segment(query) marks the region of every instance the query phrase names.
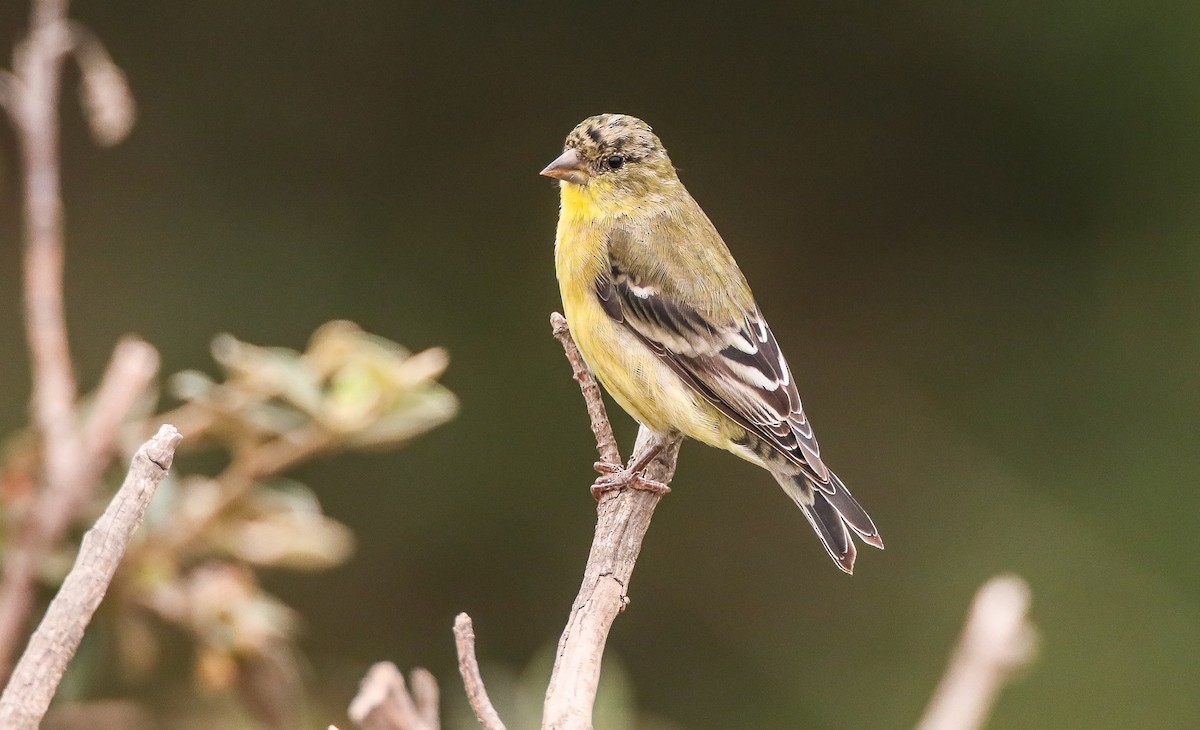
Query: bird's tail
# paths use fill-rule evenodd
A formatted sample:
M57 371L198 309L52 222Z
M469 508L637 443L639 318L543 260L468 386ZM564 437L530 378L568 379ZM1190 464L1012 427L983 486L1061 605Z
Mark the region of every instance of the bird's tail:
M851 529L864 542L880 549L884 546L878 530L869 516L836 475L831 472L829 484L818 484L804 474L774 474L787 494L795 501L818 535L829 554L844 572L852 573L857 551L850 534Z

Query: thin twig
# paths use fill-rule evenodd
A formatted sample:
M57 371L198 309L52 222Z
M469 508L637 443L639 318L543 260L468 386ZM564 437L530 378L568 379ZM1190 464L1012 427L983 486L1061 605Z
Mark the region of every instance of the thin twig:
M67 18L68 0L33 0L28 34L13 49L13 71L0 71L0 103L12 119L23 162L24 243L23 272L26 335L30 350L32 384L31 417L40 440L42 463L40 491L24 523L16 526L6 550L0 583L0 677L5 676L33 600L33 582L41 555L57 542L98 480L113 439L109 423L123 421L129 406L112 413L96 412L95 439L88 442L75 423L77 386L69 351L64 303L64 220L60 178L58 103L64 55L72 50L73 40ZM140 373L121 385L121 392L102 394L104 404L130 402L124 392L146 386Z
M439 713L440 693L437 681L433 674L424 668L416 667L410 673L411 694L419 717L429 730L440 730L440 717Z
M634 567L654 511L663 494L645 490L627 489L606 494L597 505L597 524L582 583L561 638L545 700L542 726L544 730L590 730L604 647L613 622L629 603L628 588ZM635 462L650 449L661 445L662 449L644 471L648 479L668 484L673 476L681 441L678 436L663 436L642 427L630 462Z
M159 354L152 346L134 338L126 338L117 346L83 427L81 452L73 459L68 481L49 484L38 494L23 524L15 531L6 548L0 573L0 678L7 675L9 664L34 598L34 584L40 560L47 550L59 541L79 511L86 505L111 458L118 430L136 401L145 390L157 371Z
M157 372L159 358L156 350L151 345L128 336L117 345L81 430L81 454L74 455L68 483L71 488L48 489L40 495L32 517L36 523L34 530L40 538L43 546L55 543L70 525L73 518L87 503L112 457L118 431L136 401L145 391Z
M30 641L0 699L0 726L9 730L35 730L45 713L67 666L82 639L86 626L102 600L133 533L141 523L150 500L170 467L177 444L182 437L173 426L165 425L136 452L123 485L92 529L85 534L75 563Z
M973 730L983 725L1000 690L1020 670L1032 662L1036 655L1037 633L1027 617L1031 597L1028 585L1016 575L1002 575L991 579L977 592L960 639L944 676L916 730Z
M550 318L553 336L559 340L572 367L574 378L579 384L587 406L587 411L601 460L613 464L621 464L618 445L607 416L599 386L594 376L585 364L569 331L565 317L557 312L553 312Z
M11 659L16 647L34 598L33 582L42 551L31 548L22 536L29 532L23 531L16 534L11 544L6 548L0 580L0 682L8 673Z
M46 538L42 498L57 502L74 491L74 460L81 454L80 439L74 424L75 381L68 349L63 302L63 219L59 177L57 97L60 83L62 44L60 29L67 13L63 0L34 0L28 36L14 48L13 74L6 77L6 107L13 121L23 161L24 243L23 279L26 333L30 349L32 383L31 416L40 439L42 459L42 482L37 504L24 524L18 525L6 550L0 583L0 678L6 675L33 599L33 580Z
M483 730L507 730L500 718L489 698L480 673L475 651L475 638L472 621L466 613L461 613L455 618L454 631L460 671L469 702Z
M359 691L349 706L348 715L362 730L440 730L437 682L428 671L419 667L412 670L410 677L412 688L410 692L401 673L392 662L379 662L370 668L360 685Z
M96 34L79 22L72 22L67 25L72 48L81 73L80 86L80 96L85 118L95 141L101 146L113 146L127 137L135 121L135 105L125 75L113 61L104 45Z
M63 0L35 0L29 35L14 52L14 69L21 82L21 92L17 99L18 135L24 163L24 283L26 332L30 347L33 387L31 401L33 421L42 438L46 489L70 489L73 460L79 456L79 437L74 426L75 379L70 359L63 300L64 228L60 182L57 98L59 94L67 3Z
M84 482L93 484L97 482L110 462L120 429L133 407L145 393L157 374L160 360L157 350L151 344L132 336L126 336L118 343L92 400L87 416L82 425L82 436L86 454L82 468Z
M581 587L560 640L544 706L543 730L590 730L604 649L613 621L629 602L627 591L634 567L654 511L663 494L644 490L627 489L606 493L597 506L597 523ZM582 363L563 318L556 313L551 318L554 335L562 342L584 396L602 460L620 464L620 458L602 400L594 378ZM654 448L660 451L645 469L645 478L667 485L673 478L681 439L677 434L660 435L642 426L629 464L636 464Z
M597 524L581 587L560 640L544 707L543 728L557 730L590 730L604 647L613 622L628 603L627 587L654 510L664 492L622 488L604 493L597 505ZM404 701L403 679L392 664L376 664L364 680L350 711L352 719L365 730L410 730L412 714ZM562 344L584 398L601 461L619 465L621 459L596 379L586 367L561 314L555 313L550 316L553 334ZM460 672L470 704L483 730L505 730L505 726L488 697L475 654L475 635L470 617L463 612L456 617L454 629ZM642 427L629 462L631 466L647 459L644 478L667 485L673 476L682 438L678 433L663 435ZM437 719L436 684L428 678L434 700L424 703L433 722ZM417 675L413 672L413 694L420 709Z

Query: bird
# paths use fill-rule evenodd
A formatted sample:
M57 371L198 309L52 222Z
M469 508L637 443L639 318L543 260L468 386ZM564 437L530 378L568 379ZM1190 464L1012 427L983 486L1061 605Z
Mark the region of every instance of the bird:
M742 273L718 231L682 183L666 150L647 122L626 114L599 114L580 122L566 138L562 153L540 173L559 182L560 205L555 244L555 267L568 329L584 361L616 403L642 425L662 435L676 433L732 453L767 470L800 509L839 569L852 574L857 551L851 532L869 546L885 547L875 524L837 475L824 462L811 423L805 415L791 370ZM607 488L664 488L639 474L648 458L596 483ZM601 471L616 472L620 465L596 465Z

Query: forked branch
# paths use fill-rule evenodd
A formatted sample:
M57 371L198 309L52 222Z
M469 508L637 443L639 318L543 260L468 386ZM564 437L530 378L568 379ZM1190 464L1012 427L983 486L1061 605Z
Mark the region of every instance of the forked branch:
M348 710L349 717L363 730L440 730L438 685L432 674L422 668L414 668L410 674L411 690L396 666L390 662L378 662L369 670Z
M41 442L41 488L27 518L16 526L5 553L0 582L0 677L5 676L32 603L34 575L44 553L57 543L82 504L86 503L107 464L116 430L157 369L157 354L145 343L119 346L87 424L81 430L76 405L77 386L70 356L64 307L64 221L60 179L58 102L64 61L73 54L79 64L86 120L101 144L115 144L128 133L133 121L133 103L123 76L97 38L67 17L68 0L32 0L29 33L14 47L12 70L0 70L0 107L9 114L21 154L24 237L23 278L26 337L29 343L32 381L31 418Z
M597 506L597 523L583 579L558 647L543 710L542 730L590 730L605 645L614 619L629 604L628 585L655 508L663 495L661 491L623 489L603 493ZM1027 619L1029 588L1017 576L1000 576L985 584L977 594L958 648L917 730L975 730L986 718L997 694L1014 673L1034 659L1037 634ZM364 730L424 730L404 693L403 679L392 665L375 665L354 704L371 708L375 715L350 712ZM554 336L561 342L584 397L602 462L620 464L620 457L597 383L581 358L561 314L551 315ZM489 700L478 668L470 617L460 613L454 628L461 672L470 702L484 730L504 730L504 725ZM674 474L681 439L677 434L664 436L641 428L629 464L638 464L647 454L656 453L645 469L645 478L667 484Z
M605 493L597 505L597 523L582 583L559 643L543 710L543 730L590 730L604 649L613 622L629 603L628 588L634 567L654 511L663 493L645 490L628 489ZM556 313L551 318L553 333L562 343L586 402L601 459L614 464L621 461L595 378L586 368L561 315ZM664 436L641 427L629 464L635 464L656 448L658 453L645 469L645 478L667 485L673 477L681 439L678 435Z

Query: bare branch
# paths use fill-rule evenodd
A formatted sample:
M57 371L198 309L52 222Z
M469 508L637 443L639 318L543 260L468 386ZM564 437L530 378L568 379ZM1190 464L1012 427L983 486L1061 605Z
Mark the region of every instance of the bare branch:
M13 537L5 552L0 580L0 676L7 674L8 663L16 647L34 596L34 582L39 562L47 550L59 540L77 513L87 502L110 460L117 432L136 400L144 391L158 370L158 353L152 346L134 338L127 338L118 344L83 427L81 451L74 454L69 472L60 475L65 481L50 483L38 494L25 522Z
M132 129L135 119L135 105L125 74L112 60L106 48L98 36L81 23L73 21L69 23L71 47L81 72L80 99L94 140L102 147L112 146L123 140Z
M613 622L629 602L627 588L653 512L665 492L640 489L617 489L604 492L597 506L597 524L581 587L561 638L544 706L543 728L557 730L590 730L604 647ZM437 721L436 683L428 676L426 690L418 682L426 679L414 670L412 700L405 691L401 674L391 664L377 664L369 673L351 707L351 718L365 730L408 730L425 725L413 725L414 710L432 723ZM584 363L560 313L551 315L554 336L560 340L583 393L601 461L618 465L621 459L596 380ZM506 730L487 694L476 659L474 630L470 617L464 613L457 615L454 628L460 671L471 707L484 730ZM630 466L646 461L644 478L667 485L673 477L682 437L677 434L661 435L643 427L639 432ZM433 697L422 703L422 696Z
M360 684L358 692L351 702L348 711L349 718L364 730L400 730L417 727L410 697L407 693L402 674L392 662L379 662L371 667Z
M76 502L69 511L73 513L87 501L92 486L98 483L113 456L119 430L140 397L144 394L158 372L159 354L153 346L135 337L127 336L118 342L82 425L82 436L85 458L80 462L77 482L82 485L81 494L76 495Z
M0 677L7 675L11 660L34 597L33 583L41 553L22 544L20 533L4 553L3 572L0 576Z
M60 59L64 49L65 0L34 0L32 8L29 33L14 49L13 72L3 77L5 103L14 124L23 159L24 249L23 274L26 336L30 347L32 383L31 408L32 422L39 435L42 455L42 489L39 499L51 492L54 498L73 492L74 463L81 453L80 440L73 421L76 385L68 348L63 301L63 219L60 186L57 101L61 75ZM8 665L32 601L32 582L43 539L42 510L34 508L26 524L19 525L6 553L0 583L0 676L7 674Z
M165 425L135 453L123 485L94 526L84 537L75 563L30 641L0 699L0 726L12 730L35 730L45 713L67 666L82 638L86 627L104 595L133 533L141 523L150 500L171 465L176 447L182 437L173 426Z
M543 730L590 730L604 649L613 621L629 602L627 590L640 549L654 511L664 493L642 490L627 489L605 493L597 506L597 524L582 583L560 641L544 705ZM620 458L595 377L586 369L561 314L551 315L553 333L562 343L584 396L601 460L620 464ZM649 452L659 451L645 469L645 478L667 485L673 477L681 439L678 434L665 436L641 427L629 464L638 464Z
M983 725L999 692L1015 673L1032 662L1036 655L1037 633L1027 617L1031 596L1028 585L1017 575L1000 575L988 581L976 594L961 637L944 676L916 730L972 730Z
M411 693L419 716L430 730L440 730L439 704L440 700L440 694L438 684L433 674L420 666L410 671Z
M153 381L158 371L159 357L157 350L150 344L134 336L126 336L119 341L96 391L82 427L82 435L89 462L86 474L98 475L108 463L120 428L136 403Z
M621 459L617 443L607 416L600 390L597 381L584 362L570 334L565 317L559 313L553 312L550 319L553 334L561 343L572 367L574 379L578 382L585 400L592 430L594 434L601 460L613 464L621 464Z
M411 673L412 691L407 688L402 674L392 662L379 662L371 667L361 683L359 691L351 703L348 712L349 717L363 730L439 730L440 724L438 713L438 691L436 681L429 672L421 668L414 669Z
M644 490L627 489L606 494L597 506L598 517L593 540L581 587L560 640L545 702L542 726L544 730L590 730L604 649L613 621L629 602L627 591L633 570L654 511L663 494ZM681 439L677 436L664 437L642 427L630 463L635 463L652 448L662 449L645 470L646 477L667 485L673 477Z
M19 45L13 65L22 86L18 133L24 164L25 247L24 276L26 331L30 346L33 378L32 410L34 423L42 436L47 484L52 485L67 481L72 459L78 455L78 438L72 423L76 386L68 349L63 302L63 217L60 184L57 100L60 84L66 4L64 0L38 0L34 5L29 36Z
M483 730L507 730L489 699L480 673L475 651L475 638L472 621L466 613L461 613L455 618L454 631L460 670L469 702Z

